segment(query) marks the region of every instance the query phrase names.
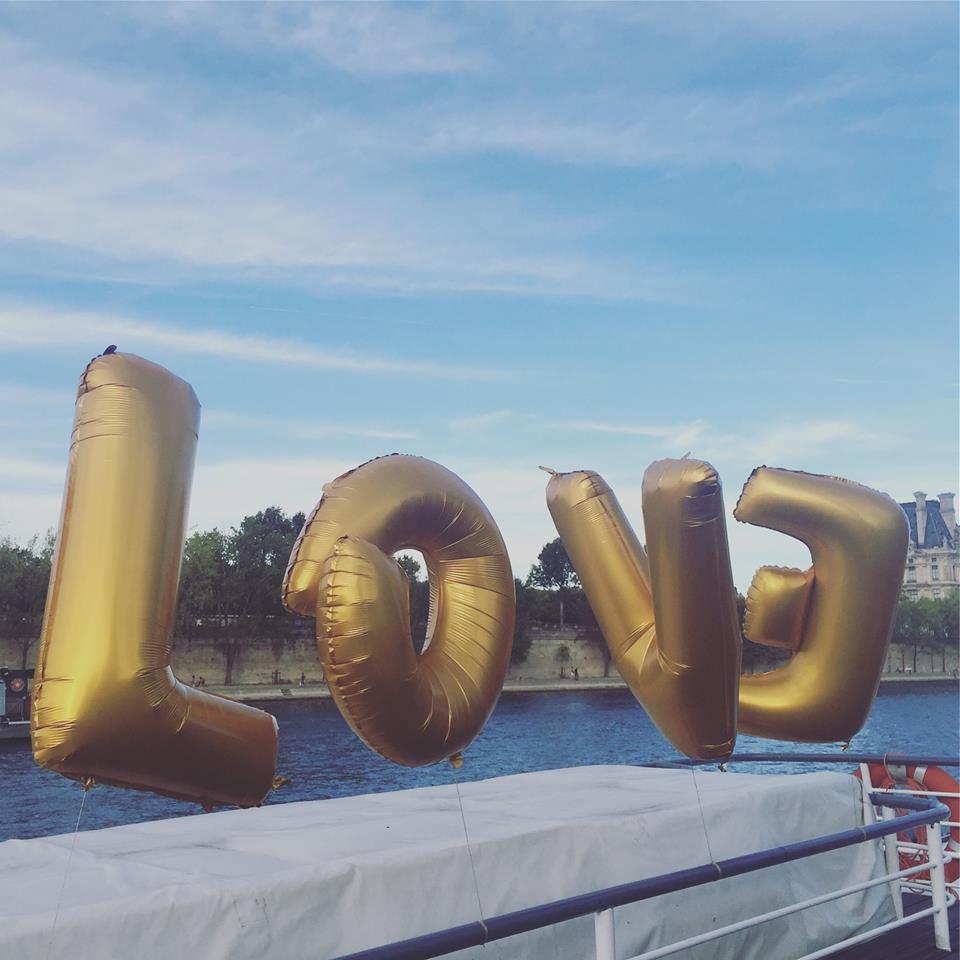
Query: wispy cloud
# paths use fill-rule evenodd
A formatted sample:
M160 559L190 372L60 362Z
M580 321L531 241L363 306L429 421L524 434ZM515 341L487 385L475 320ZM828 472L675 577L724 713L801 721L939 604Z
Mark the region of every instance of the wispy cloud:
M308 341L240 334L217 329L191 329L117 316L59 311L32 305L0 306L0 351L81 344L89 349L113 342L134 353L142 345L242 362L374 374L415 375L434 378L483 380L500 379L510 375L507 371L457 365L400 360L356 352L336 352L323 349Z
M62 484L66 471L65 463L53 464L17 457L0 450L0 484L9 481L34 481L42 483L48 483Z
M162 26L191 35L201 30L217 36L229 44L248 51L262 53L264 47L307 56L328 67L350 73L374 75L434 75L477 70L485 60L480 50L465 43L454 20L431 6L379 4L245 4L229 6L218 3L195 3L187 5L160 4L147 8L130 10L128 14L153 26Z
M872 429L854 421L837 419L816 419L812 420L788 420L756 425L749 433L733 434L719 432L705 435L703 445L707 457L737 459L776 466L799 467L806 458L837 448L881 448L893 441L890 434Z
M483 429L504 422L512 417L513 413L508 410L499 410L471 416L451 419L447 421L447 426L451 429L459 431L471 431Z
M437 108L380 104L351 112L337 102L301 101L289 93L250 93L239 110L202 84L171 87L171 80L64 61L0 33L0 151L10 158L0 188L0 240L17 251L25 244L44 244L43 257L30 256L31 270L76 269L77 254L122 265L127 274L157 278L157 264L190 276L202 272L250 281L250 272L310 286L360 288L406 293L459 291L662 301L682 300L689 285L681 268L648 260L643 263L583 251L584 224L516 194L469 184L439 191L421 165L438 154L442 128L464 112L463 104L453 100Z
M704 433L707 425L702 421L694 421L682 424L656 425L645 424L628 424L591 420L565 420L561 421L546 421L545 425L555 429L569 430L578 432L641 437L659 439L674 447L688 447L697 443Z
M377 439L410 440L416 437L416 432L342 423L320 423L263 416L223 410L203 410L202 423L205 430L233 429L248 432L258 432L310 440L334 436Z
M33 411L39 406L72 406L76 399L75 394L67 391L35 387L11 382L0 382L0 403L6 406L18 407L25 407Z

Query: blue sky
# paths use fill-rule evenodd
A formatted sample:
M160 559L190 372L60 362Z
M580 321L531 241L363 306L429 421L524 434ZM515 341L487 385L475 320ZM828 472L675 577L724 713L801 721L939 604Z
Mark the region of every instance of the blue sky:
M161 363L192 383L204 407L190 525L227 527L269 503L307 511L337 472L394 449L435 458L460 474L495 512L521 577L553 531L537 466L598 469L613 485L639 528L641 473L652 460L692 452L719 467L729 509L752 468L762 463L850 477L903 499L957 489L957 7L953 4L716 4L704 5L2 5L0 15L0 535L23 539L57 524L76 380L87 359L111 342ZM742 589L761 563L804 563L802 546L730 520L735 577Z

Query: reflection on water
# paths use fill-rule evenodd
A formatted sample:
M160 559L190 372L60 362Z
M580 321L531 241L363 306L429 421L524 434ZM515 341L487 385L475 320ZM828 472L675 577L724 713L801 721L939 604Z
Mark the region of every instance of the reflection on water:
M486 778L499 775L586 764L630 764L677 757L627 690L546 694L505 694L479 737L467 751L463 768L455 772L446 762L418 770L395 766L373 754L354 736L330 701L271 704L268 708L277 716L280 728L279 772L292 778L268 803L320 799ZM957 756L959 747L957 688L952 683L882 689L864 730L854 739L851 750L867 753L892 752ZM76 823L81 793L80 785L36 767L27 744L0 744L0 840L72 832ZM146 793L96 786L87 797L80 829L88 829L197 813L199 807ZM836 748L774 742L743 736L738 741L739 752L833 752ZM786 773L811 768L807 764L750 765L751 773L770 768Z

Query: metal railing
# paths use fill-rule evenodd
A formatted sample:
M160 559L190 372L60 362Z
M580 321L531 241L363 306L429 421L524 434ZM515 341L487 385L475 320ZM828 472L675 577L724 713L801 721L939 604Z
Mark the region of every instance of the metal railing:
M427 960L593 914L594 918L596 959L616 960L615 908L835 850L893 836L902 831L925 827L927 860L905 869L890 870L882 876L699 934L643 953L631 960L658 960L679 951L883 884L896 885L926 871L933 905L905 916L901 904L895 920L803 956L797 960L813 960L880 936L892 930L932 917L937 948L950 950L945 864L954 858L944 854L940 828L950 814L948 808L933 797L889 796L884 792L870 792L869 801L878 808L896 807L910 812L856 828L585 893L342 956L337 960ZM755 754L732 757L728 762L763 762L782 761L823 763L882 762L882 757L856 754ZM957 762L949 758L896 758L900 762L956 766ZM647 766L684 767L703 765L695 760L651 764Z
M960 793L898 787L881 788L871 783L870 762L860 762L860 773L863 783L872 793L886 798L884 804L876 810L879 819L885 818L884 809L896 808L905 809L903 799L909 797L925 797L937 800L960 798ZM924 869L911 871L911 875L893 886L892 892L897 916L904 917L903 890L907 889L936 899L938 894L932 873L929 877ZM917 858L926 851L929 843L920 843L897 836L885 838L884 847L887 869L892 870L902 865L909 857ZM944 894L949 902L960 900L960 880L948 881L944 871L943 880ZM950 843L950 830L960 830L960 822L953 820L943 820L940 825L941 830L947 830L945 846L957 846ZM897 757L887 756L883 761L885 767L903 767L919 764L916 760L905 763ZM945 863L956 859L958 853L948 853L944 858ZM948 763L925 763L926 766L948 766Z

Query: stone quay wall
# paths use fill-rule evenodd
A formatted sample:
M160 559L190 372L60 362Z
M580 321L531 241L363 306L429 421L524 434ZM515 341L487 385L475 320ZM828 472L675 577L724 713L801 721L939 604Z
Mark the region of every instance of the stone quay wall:
M617 676L616 667L610 662L605 675L604 649L598 634L573 627L561 628L544 625L532 627L532 641L526 661L512 665L507 679L515 681L559 680L562 667L564 677L571 677L575 668L582 679ZM280 682L298 683L302 672L308 683L322 682L323 674L314 639L305 629L302 634L281 643L262 642L244 646L234 666L233 684L269 684L275 682L275 672L279 671ZM907 675L955 677L960 669L957 647L942 650L893 644L890 648L885 667L885 676ZM189 682L194 677L203 677L209 686L224 684L226 662L225 657L212 641L201 639L188 640L179 639L174 642L172 665L177 676ZM0 637L0 666L20 667L21 658L20 643ZM34 643L28 654L27 665L34 665L37 647Z

